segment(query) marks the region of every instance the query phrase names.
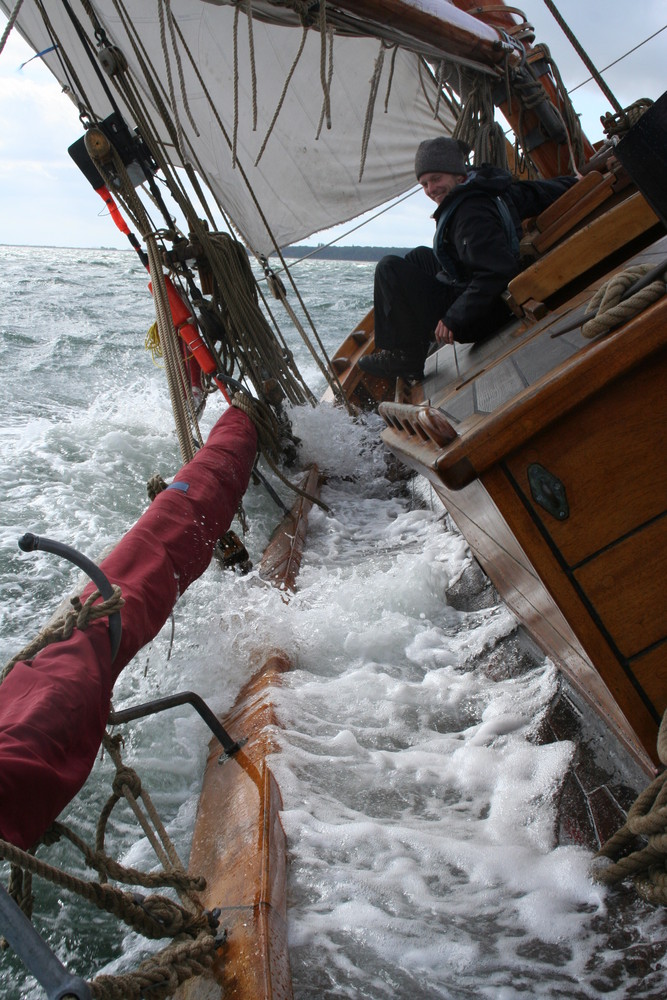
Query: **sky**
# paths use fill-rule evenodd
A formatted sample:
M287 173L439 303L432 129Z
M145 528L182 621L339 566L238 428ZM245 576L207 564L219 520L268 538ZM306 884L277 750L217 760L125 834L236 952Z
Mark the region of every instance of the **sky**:
M101 201L68 156L67 147L83 133L77 112L44 65L37 58L22 68L18 68L34 54L13 30L0 57L0 244L127 248L127 241L113 226ZM599 70L605 67L667 24L667 7L664 0L645 0L633 6L622 0L557 0L557 7ZM573 50L543 0L525 0L520 6L536 29L537 41L546 41L568 90L578 88L571 96L591 142L604 138L599 118L610 109L608 101L593 81L577 87L591 75ZM431 242L433 227L431 219L432 204L420 190L392 209L353 231L359 220L310 237L307 244L327 243L336 237L341 245L412 246ZM667 89L667 29L603 74L606 82L623 108L643 96L655 100ZM0 14L0 33L4 31L7 19Z

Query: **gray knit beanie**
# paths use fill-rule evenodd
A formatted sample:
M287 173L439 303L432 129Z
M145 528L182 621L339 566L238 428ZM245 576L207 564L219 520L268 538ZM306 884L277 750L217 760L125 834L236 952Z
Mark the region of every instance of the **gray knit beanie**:
M465 175L468 171L466 160L469 148L463 141L443 136L439 136L433 139L422 141L418 147L415 158L415 172L418 180L424 173L449 173L457 175L461 174Z

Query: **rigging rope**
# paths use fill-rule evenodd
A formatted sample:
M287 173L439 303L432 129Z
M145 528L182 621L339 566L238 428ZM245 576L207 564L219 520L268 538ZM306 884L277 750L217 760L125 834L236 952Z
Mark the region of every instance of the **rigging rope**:
M7 24L0 40L0 54L2 52L20 11L23 1L24 0L17 0L17 2L9 17Z
M136 971L116 976L99 976L89 984L92 995L100 1000L123 1000L148 996L168 996L183 982L210 967L224 938L218 934L218 913L204 910L195 892L206 887L205 878L186 873L152 802L135 771L124 764L120 755L121 737L105 735L104 744L116 768L111 796L102 810L97 826L94 850L68 827L58 822L53 823L41 840L42 845L51 846L64 839L79 851L87 867L98 872L100 882L87 881L37 858L34 851L24 851L0 839L0 856L11 864L9 892L29 918L33 910L32 877L35 873L54 885L74 893L115 916L146 937L153 939L172 937L173 943L140 964ZM104 849L105 831L113 808L122 797L130 803L163 867L161 871L144 872L118 864ZM109 885L110 878L122 883L146 888L171 887L181 896L183 906L162 895L141 896ZM137 804L140 796L146 813Z
M561 15L553 0L544 0L545 4L588 69L591 75L618 114L623 110L619 103L579 41Z
M495 120L493 93L493 83L489 79L462 67L460 71L460 92L463 103L452 137L463 141L472 150L475 164L489 163L506 170L508 169L506 142L501 126Z

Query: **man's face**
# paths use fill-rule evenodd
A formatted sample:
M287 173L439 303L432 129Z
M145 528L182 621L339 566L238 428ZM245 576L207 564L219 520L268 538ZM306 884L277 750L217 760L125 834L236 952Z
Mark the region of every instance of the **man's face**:
M448 194L460 183L465 179L464 175L440 172L428 172L420 175L419 182L427 196L439 205Z

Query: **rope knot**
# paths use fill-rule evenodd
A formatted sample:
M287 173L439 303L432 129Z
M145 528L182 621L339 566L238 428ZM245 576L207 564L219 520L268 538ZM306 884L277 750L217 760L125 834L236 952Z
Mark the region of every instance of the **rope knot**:
M198 914L191 914L178 904L164 896L156 895L144 897L136 893L133 898L135 903L141 907L149 918L161 928L164 936L175 937L182 934L187 934L193 937L203 929L209 929L208 917L202 912Z
M151 502L162 492L167 489L167 484L163 477L158 474L154 474L147 483L147 492L149 499Z
M653 103L651 99L643 98L630 105L626 108L614 114L608 112L600 118L605 133L608 137L617 136L622 136L632 128L639 120L644 113L650 108Z
M122 765L117 771L112 783L113 791L118 797L122 797L125 793L125 789L129 790L135 799L139 798L141 794L141 781L137 773L132 768Z

